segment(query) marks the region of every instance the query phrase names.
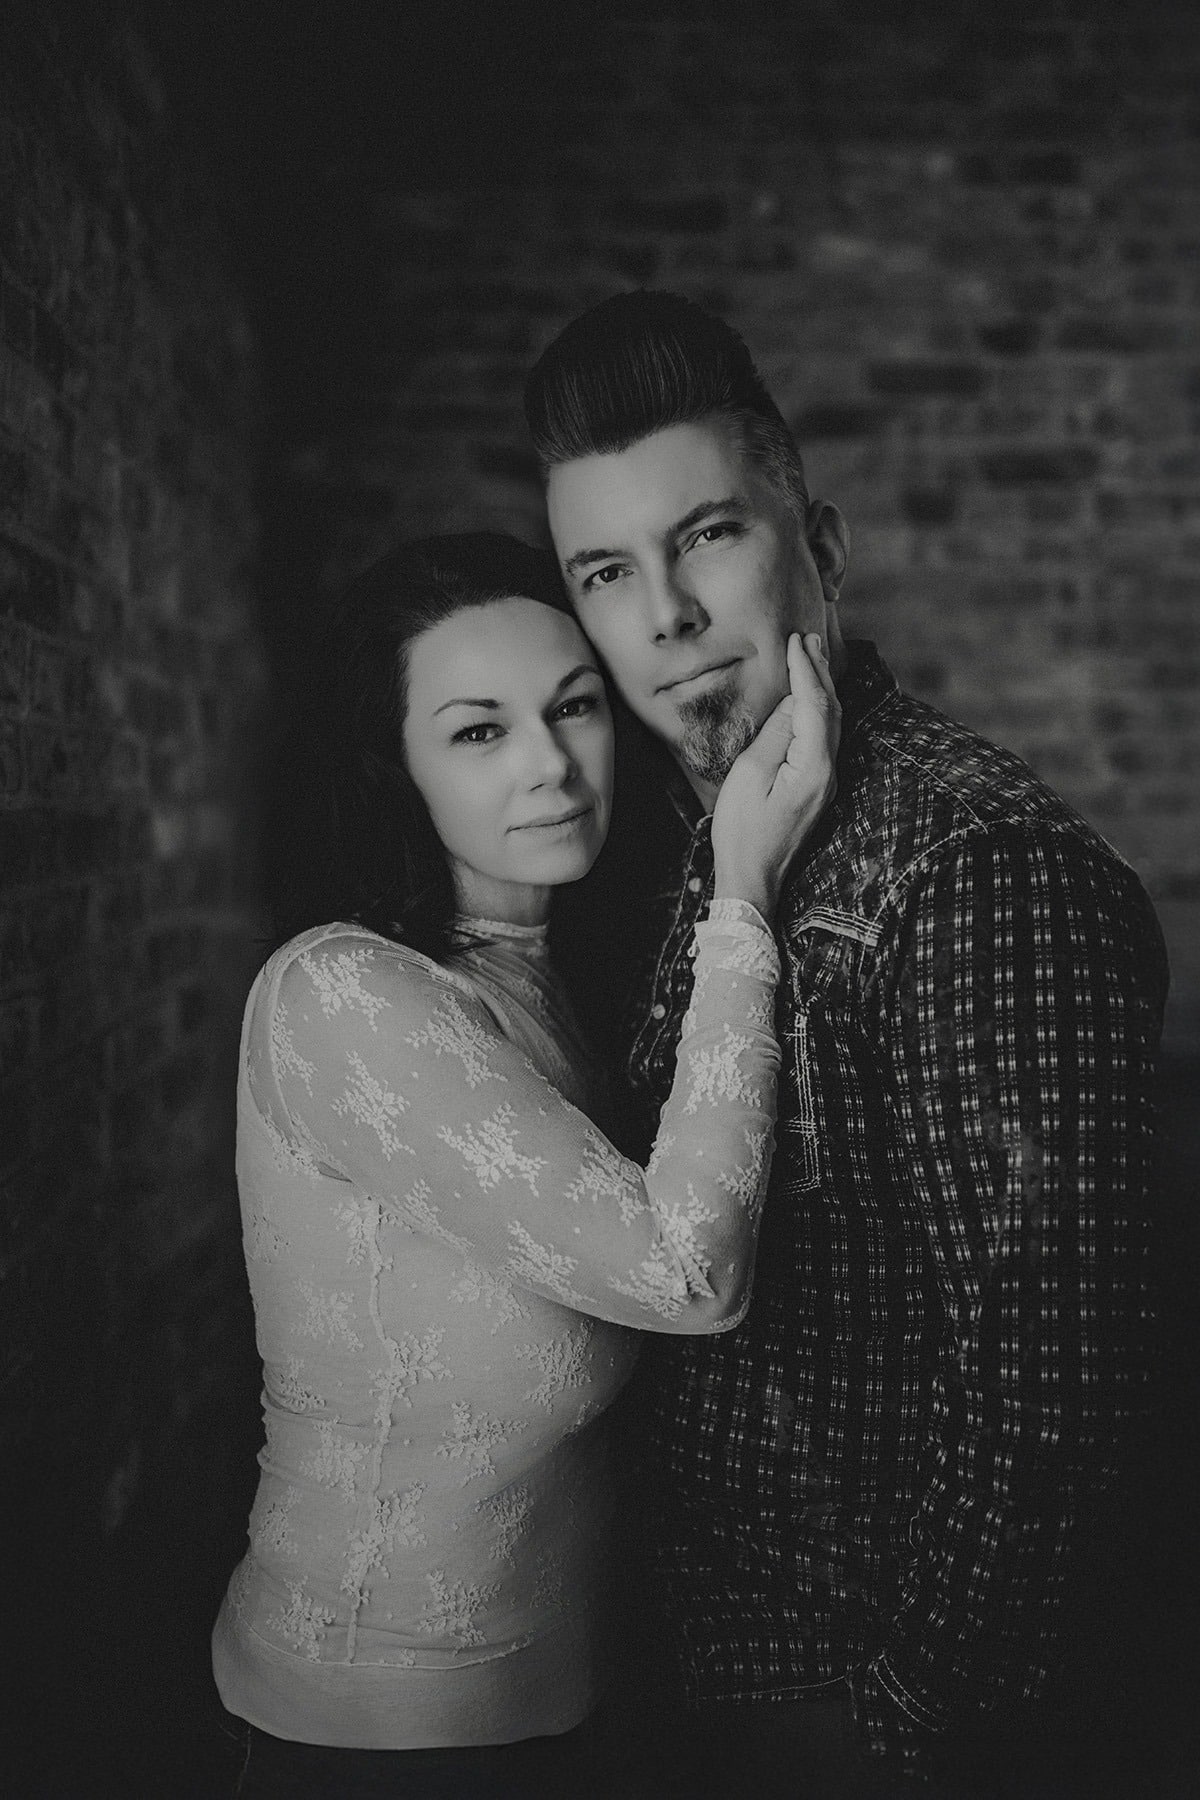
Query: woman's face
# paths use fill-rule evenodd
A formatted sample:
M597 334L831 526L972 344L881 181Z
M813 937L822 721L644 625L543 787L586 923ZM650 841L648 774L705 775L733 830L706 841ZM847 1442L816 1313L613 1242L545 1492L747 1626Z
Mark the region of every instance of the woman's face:
M466 912L514 923L539 923L547 914L550 887L580 879L592 865L607 835L612 791L613 733L605 689L595 654L571 617L539 602L516 597L462 610L422 634L410 647L404 741L408 769L429 810L454 872L460 904Z

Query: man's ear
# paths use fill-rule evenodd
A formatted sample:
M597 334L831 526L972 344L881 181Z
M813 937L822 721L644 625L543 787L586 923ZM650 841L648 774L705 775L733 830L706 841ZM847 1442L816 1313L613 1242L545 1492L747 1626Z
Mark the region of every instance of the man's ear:
M846 571L849 551L849 532L843 516L834 504L820 500L810 502L805 524L805 535L821 581L824 599L829 606L836 603Z

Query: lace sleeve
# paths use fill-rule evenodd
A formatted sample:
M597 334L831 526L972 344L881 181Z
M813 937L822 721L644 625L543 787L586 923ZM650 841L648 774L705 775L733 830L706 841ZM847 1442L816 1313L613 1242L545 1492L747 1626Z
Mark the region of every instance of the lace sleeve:
M251 1085L259 1108L313 1165L353 1182L418 1228L438 1236L483 1266L593 1316L660 1331L711 1332L736 1324L747 1306L758 1224L771 1158L779 1052L773 1029L773 1002L780 964L772 936L752 908L722 901L696 932L694 995L680 1040L675 1081L646 1170L629 1161L505 1039L482 1006L423 957L346 927L280 961L262 989L252 1025Z

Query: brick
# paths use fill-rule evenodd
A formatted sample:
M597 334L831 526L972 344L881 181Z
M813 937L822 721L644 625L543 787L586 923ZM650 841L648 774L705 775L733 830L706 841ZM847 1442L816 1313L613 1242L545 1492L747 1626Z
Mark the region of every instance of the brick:
M25 787L26 761L23 726L17 720L0 718L0 796L10 799L22 793Z
M537 458L529 448L495 444L479 445L475 455L476 466L482 475L498 477L507 480L535 485L539 484L539 472Z
M662 264L662 251L655 242L639 243L607 244L599 253L600 264L623 281L637 287L651 286L654 282Z
M61 586L58 571L51 559L0 533L0 609L29 623L53 629L58 625L61 614Z
M608 211L608 222L620 230L643 231L667 235L708 235L722 231L729 220L728 203L716 195L701 195L666 197L626 194L613 202Z
M906 518L915 525L934 526L953 524L958 512L958 499L953 490L941 488L909 488L904 491L901 497L902 509Z
M910 361L873 362L868 365L867 378L872 391L880 394L915 398L940 397L972 398L978 396L986 385L986 376L983 368L970 364L933 362L914 359Z
M206 986L192 984L182 989L176 998L179 1032L182 1037L190 1036L210 1021L213 1009L212 995Z
M801 445L810 440L870 437L875 434L888 417L881 408L849 403L825 403L807 407L793 416L791 423Z
M981 348L1003 355L1026 355L1036 349L1041 341L1042 329L1037 321L1029 318L1014 318L978 327L978 336Z
M1008 166L1009 177L1015 182L1059 186L1073 186L1081 183L1082 171L1079 156L1069 151L1051 149L1031 152L1015 157Z
M88 901L87 890L82 888L55 889L40 895L29 903L27 933L29 952L35 967L43 969L70 956L78 956L85 942Z
M1085 445L1059 445L984 452L979 459L980 468L987 480L997 486L1007 487L1046 483L1068 483L1086 479L1095 474L1100 465L1099 453Z
M14 621L0 617L0 706L23 702L27 693L29 648L29 633L26 627Z
M24 1067L35 1050L37 1025L37 1000L30 996L19 996L0 1002L0 1078Z
M169 1032L163 1009L158 1006L147 1008L144 1004L136 1016L123 1020L111 1029L106 1036L103 1053L105 1080L113 1089L126 1090L135 1081L141 1081L162 1056L169 1041Z
M1145 353L1174 347L1176 336L1174 325L1169 321L1147 318L1129 320L1077 317L1063 321L1056 333L1056 343L1064 351L1123 355Z
M58 644L38 640L33 644L29 682L29 697L32 710L48 713L60 718L77 719L89 712L93 689L92 665L87 658Z

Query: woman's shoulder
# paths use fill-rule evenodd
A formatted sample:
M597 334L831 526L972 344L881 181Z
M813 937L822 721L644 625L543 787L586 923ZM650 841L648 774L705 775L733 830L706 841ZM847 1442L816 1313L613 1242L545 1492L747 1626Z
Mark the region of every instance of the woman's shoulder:
M327 1018L346 1008L364 1013L374 1022L376 1013L397 1002L426 1004L436 992L448 988L471 991L461 977L418 950L354 922L335 921L300 932L275 950L261 972L264 992L294 1001L301 996L316 998Z

